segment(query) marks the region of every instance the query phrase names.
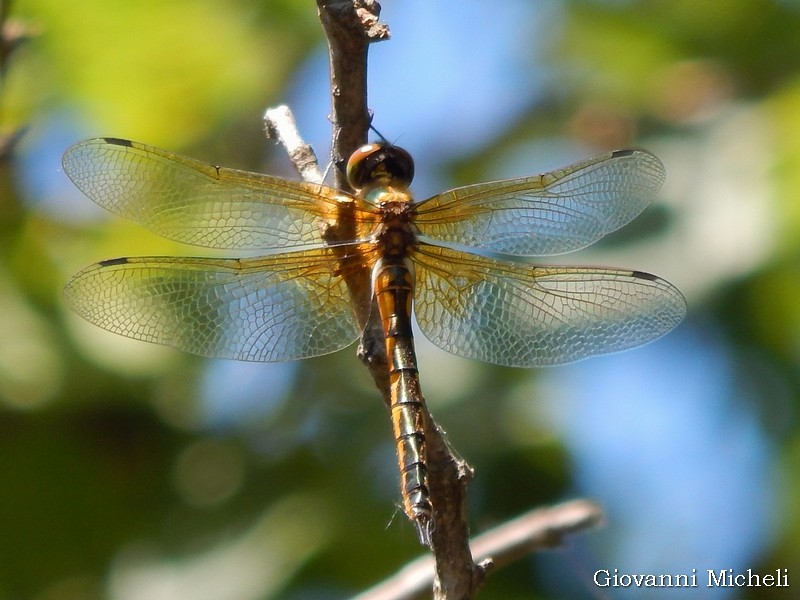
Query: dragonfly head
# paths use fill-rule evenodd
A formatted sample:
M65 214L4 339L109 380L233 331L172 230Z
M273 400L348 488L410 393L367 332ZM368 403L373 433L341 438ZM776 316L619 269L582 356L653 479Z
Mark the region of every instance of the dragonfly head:
M346 172L349 184L356 190L379 186L383 187L396 186L407 187L413 179L414 171L414 163L412 157L406 150L385 142L363 145L354 152L348 161Z

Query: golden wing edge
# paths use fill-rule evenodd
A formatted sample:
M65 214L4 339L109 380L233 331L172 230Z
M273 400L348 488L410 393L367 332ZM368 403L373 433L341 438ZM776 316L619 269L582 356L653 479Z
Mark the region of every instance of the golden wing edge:
M343 197L349 200L359 200L352 195L323 184L312 183L256 172L221 166L157 147L146 143L110 136L99 136L74 143L65 150L62 156L62 168L73 183L83 191L78 182L73 179L74 170L70 158L82 149L110 147L117 148L130 148L163 159L199 173L212 179L224 181L266 183L275 188L279 188L285 185L285 189L315 197L319 196L325 201Z
M629 148L604 153L540 174L487 181L459 186L417 202L418 220L422 223L439 221L439 217L435 217L436 213L442 211L451 211L455 203L461 207L479 202L489 202L496 196L506 196L510 193L517 192L542 193L542 197L551 196L561 197L561 194L546 193L548 189L581 172L590 167L601 165L615 159L634 159L641 162L641 171L651 171L654 195L660 190L666 179L666 170L661 160L650 151L640 148ZM437 201L443 200L449 195L454 199L437 205Z

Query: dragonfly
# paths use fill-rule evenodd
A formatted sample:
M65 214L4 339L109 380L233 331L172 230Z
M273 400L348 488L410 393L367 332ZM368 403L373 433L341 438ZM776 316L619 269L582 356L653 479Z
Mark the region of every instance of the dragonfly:
M384 141L361 146L348 160L347 177L353 193L321 185L216 166L133 141L107 137L86 140L69 148L63 156L63 170L80 190L99 205L162 236L191 245L235 251L259 251L261 255L242 258L180 257L129 257L104 260L81 270L69 280L64 291L69 305L92 324L127 337L171 346L200 356L266 362L306 359L337 351L355 342L364 332L356 317L356 308L366 309L382 326L391 398L389 407L396 445L404 511L415 524L421 543L429 545L435 524L426 464L424 409L412 332L412 309L422 333L440 348L463 357L511 367L533 367L554 365L635 347L668 333L685 317L686 303L678 289L660 277L632 269L533 265L528 258L560 254L582 249L633 220L655 198L666 176L661 161L645 150L618 150L540 175L462 186L417 202L409 191L415 165L408 151ZM347 281L366 276L367 288L356 294Z

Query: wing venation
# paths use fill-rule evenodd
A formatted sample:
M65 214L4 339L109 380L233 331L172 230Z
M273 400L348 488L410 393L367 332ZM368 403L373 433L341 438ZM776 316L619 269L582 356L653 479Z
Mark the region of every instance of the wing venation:
M136 142L111 138L97 138L81 142L66 150L63 159L64 170L77 187L98 204L112 212L130 219L165 237L193 245L225 249L286 249L323 244L322 231L323 219L335 217L342 202L355 203L361 217L371 219L369 205L355 198L323 186L216 166Z
M338 350L354 342L359 333L354 321L347 290L342 278L335 275L337 263L327 250L315 250L254 259L231 259L148 257L111 260L89 266L72 277L65 290L67 300L74 310L89 321L105 329L131 338L167 345L202 356L264 362L285 361L317 356Z
M623 350L643 344L666 334L683 319L686 309L685 301L679 291L667 281L646 273L628 270L568 267L538 267L521 263L494 260L449 249L423 245L415 255L417 270L416 316L423 333L435 344L454 354L501 365L521 367L545 366L575 361L589 356Z
M478 184L454 189L419 203L416 222L422 235L433 243L443 242L520 256L540 256L566 253L585 247L630 222L654 199L665 178L663 164L653 155L640 149L611 153L542 175Z

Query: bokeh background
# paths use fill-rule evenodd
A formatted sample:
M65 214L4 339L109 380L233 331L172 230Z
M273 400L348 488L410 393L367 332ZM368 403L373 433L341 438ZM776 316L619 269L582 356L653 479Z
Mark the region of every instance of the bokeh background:
M385 1L383 16L394 38L370 49L370 102L378 129L416 156L419 198L461 184L545 171L614 147L644 146L662 158L669 176L660 199L635 222L592 248L554 261L628 267L657 273L681 287L691 307L686 321L670 335L641 349L560 367L529 371L494 367L453 357L418 339L424 391L436 417L478 472L469 498L475 533L538 505L581 496L597 499L607 510L607 526L491 575L483 598L800 598L800 427L800 4L792 0L723 0L432 2ZM301 131L325 162L330 134L326 50L312 0L134 2L27 0L12 3L5 32L26 31L31 37L5 60L0 95L0 132L23 135L0 169L0 600L226 600L346 598L374 584L422 552L401 513L388 415L352 349L300 363L265 365L206 360L115 336L88 325L64 308L60 291L70 274L90 262L123 255L204 253L162 239L104 212L77 191L60 171L60 155L72 142L99 135L131 138L224 165L294 177L287 159L262 133L261 115L266 107L285 102L295 109ZM595 570L661 574L715 571L750 569L762 574L788 568L792 588L664 590L599 590L591 582Z

